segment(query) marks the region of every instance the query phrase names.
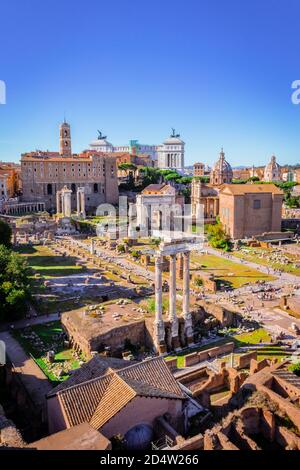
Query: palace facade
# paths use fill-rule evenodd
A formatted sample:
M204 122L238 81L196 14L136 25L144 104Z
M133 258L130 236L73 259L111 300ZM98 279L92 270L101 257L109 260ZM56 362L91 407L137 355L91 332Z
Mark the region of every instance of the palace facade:
M105 203L117 204L118 200L118 186L116 156L95 151L86 151L79 154L72 154L71 145L71 135L69 123L64 122L60 127L60 152L45 152L39 151L22 154L21 159L21 177L23 185L23 189L22 202L28 202L33 201L40 202L44 202L46 210L56 211L56 193L65 187L72 191L71 203L72 205L72 210L76 210L77 198L77 188L84 188L85 196L85 205L87 212L94 212L98 205Z

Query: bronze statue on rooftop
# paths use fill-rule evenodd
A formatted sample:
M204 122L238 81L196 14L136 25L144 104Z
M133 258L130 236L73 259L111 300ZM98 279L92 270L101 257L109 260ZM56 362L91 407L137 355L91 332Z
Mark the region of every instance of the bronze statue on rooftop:
M107 137L108 136L104 136L100 130L96 131L98 132L98 140L106 139Z

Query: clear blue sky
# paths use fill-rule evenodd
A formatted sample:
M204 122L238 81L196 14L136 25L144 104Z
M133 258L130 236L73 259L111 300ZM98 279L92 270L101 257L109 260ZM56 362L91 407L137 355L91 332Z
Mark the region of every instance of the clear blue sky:
M21 153L39 148L56 150L58 146L58 126L65 114L72 127L73 149L76 152L88 147L88 143L97 136L97 129L103 130L113 144L126 144L130 139L137 138L143 143L159 143L171 133L170 127L175 127L186 142L186 163L191 165L195 161L214 162L222 145L228 159L233 165L263 164L275 152L280 164L300 162L300 107L291 103L291 82L300 78L299 29L300 5L297 0L106 0L6 0L0 4L0 79L7 83L7 104L0 106L0 160L18 161Z

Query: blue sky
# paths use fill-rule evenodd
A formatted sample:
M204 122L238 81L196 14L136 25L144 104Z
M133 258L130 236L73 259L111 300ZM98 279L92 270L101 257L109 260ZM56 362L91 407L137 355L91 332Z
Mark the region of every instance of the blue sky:
M291 82L300 78L299 29L300 4L295 0L184 0L84 0L7 0L0 5L0 79L7 83L7 105L0 105L0 160L18 161L21 153L39 148L56 150L58 146L58 127L65 114L72 127L73 150L76 152L88 147L88 143L97 136L97 129L103 130L114 145L124 144L135 137L143 143L161 143L174 126L186 143L186 165L199 160L212 164L223 145L228 160L234 165L264 164L274 152L280 164L300 162L300 107L291 103Z

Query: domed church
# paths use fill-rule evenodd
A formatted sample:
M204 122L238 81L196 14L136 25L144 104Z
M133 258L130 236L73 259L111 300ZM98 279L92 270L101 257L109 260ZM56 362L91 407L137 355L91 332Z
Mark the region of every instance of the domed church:
M281 179L281 172L280 165L276 162L276 158L273 154L270 161L266 166L264 170L264 181L267 182L280 181Z
M220 156L216 163L213 166L210 176L210 184L214 186L218 186L224 184L229 184L232 182L233 174L231 166L226 160L225 158L225 154L222 147L220 154Z

